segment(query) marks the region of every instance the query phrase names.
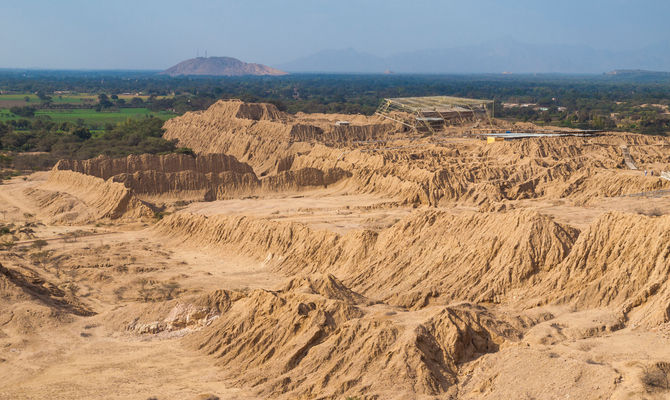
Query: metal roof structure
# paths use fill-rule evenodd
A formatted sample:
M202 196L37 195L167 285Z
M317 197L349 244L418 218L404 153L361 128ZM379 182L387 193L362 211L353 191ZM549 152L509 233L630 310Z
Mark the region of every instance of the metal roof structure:
M497 137L507 139L529 138L544 137L592 137L601 135L604 131L600 130L585 130L575 129L569 130L543 129L519 131L515 130L483 129L473 134L482 138L489 137Z
M508 132L506 133L483 133L477 135L484 137L497 137L507 139L520 139L527 138L550 137L589 137L597 135L593 133L571 132L542 133L522 132Z
M469 109L472 107L483 107L494 104L492 100L485 100L444 96L429 96L425 97L416 97L394 98L389 98L384 100L400 107L405 108L409 111L413 112L420 111L436 111L441 109L448 110L458 107L464 109Z
M434 133L443 129L449 121L462 122L480 117L493 118L493 100L485 100L445 96L428 96L424 97L384 98L375 114L400 123L416 131L420 131ZM400 121L392 116L392 112L401 112L410 114L414 116L414 121Z

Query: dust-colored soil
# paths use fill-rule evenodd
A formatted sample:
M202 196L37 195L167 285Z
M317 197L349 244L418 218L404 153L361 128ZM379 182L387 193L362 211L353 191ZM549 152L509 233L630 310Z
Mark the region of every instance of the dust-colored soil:
M658 174L670 168L670 139L612 132L595 137L537 138L489 144L469 136L472 126L454 126L441 136L421 137L385 121L364 116L285 114L268 104L216 103L208 111L187 114L166 123L166 136L194 149L199 155L130 156L122 159L62 160L53 170L15 178L0 187L0 399L149 399L363 398L520 399L662 399L670 397L670 183ZM620 146L626 145L639 170L628 170ZM337 120L350 120L350 126L334 126Z

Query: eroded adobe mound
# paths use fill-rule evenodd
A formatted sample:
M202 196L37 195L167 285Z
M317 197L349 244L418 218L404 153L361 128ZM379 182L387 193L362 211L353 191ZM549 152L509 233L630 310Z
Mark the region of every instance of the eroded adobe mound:
M0 339L4 335L3 330L18 335L32 335L42 326L54 326L60 323L71 321L73 315L84 316L90 316L96 314L69 292L58 287L31 270L17 267L6 267L0 264L0 328Z
M339 168L329 168L322 170L310 167L281 171L277 174L259 179L249 165L225 154L211 154L194 156L181 154L169 154L165 155L133 155L116 159L103 156L88 160L61 160L56 165L49 181L55 181L62 171L74 172L81 175L101 178L107 181L120 183L139 197L149 201L177 199L186 200L211 201L267 192L299 190L315 187L325 187L351 176L351 174Z
M309 152L295 156L291 163L291 168L310 167L320 169L338 167L353 174L350 185L360 192L386 194L406 203L417 203L435 206L450 206L456 204L467 204L485 206L500 202L531 199L563 199L578 205L592 203L603 197L611 197L670 188L670 182L656 175L643 176L639 171L630 171L626 169L620 147L617 143L634 142L639 165L670 164L670 141L663 138L646 138L641 135L612 135L605 138L545 138L512 141L488 145L484 142L471 140L438 145L428 142L421 144L400 146L387 145L382 147L341 150L317 145ZM598 139L608 143L597 144Z
M441 142L436 138L402 137L400 127L376 119L359 116L330 116L303 114L293 116L280 112L272 104L220 101L204 112L187 114L166 122L166 138L173 139L201 153L228 153L253 167L260 178L276 176L286 171L297 171L309 168L321 171L339 170L352 177L350 187L357 192L382 194L404 202L430 205L471 204L487 207L509 200L539 199L568 199L575 204L588 204L599 198L670 188L670 182L650 175L640 179L639 174L631 174L624 163L621 146L626 145L639 166L670 163L670 143L669 139L627 134L609 134L599 137L541 138L509 141L492 145L474 140ZM337 118L352 120L349 126L338 126L334 123Z
M226 172L232 172L242 174L253 173L253 169L249 165L240 162L233 157L223 154L207 155L196 157L184 154L170 154L160 155L144 154L142 155L131 155L121 158L113 158L102 156L87 160L61 160L55 165L54 170L69 170L87 175L95 176L106 180L115 176L132 175L139 172L153 171L166 174L182 172L187 170L203 174Z
M186 114L180 117L169 120L164 126L166 139L176 139L181 146L189 147L199 153L223 153L233 155L238 159L251 165L260 176L278 172L278 167L282 159L307 151L311 148L310 142L329 143L342 143L364 140L373 140L386 137L396 130L395 125L373 118L355 117L340 115L304 115L294 116L278 111L274 105L263 103L246 103L232 100L217 102L205 111ZM339 126L334 123L339 119L349 120L351 125Z
M133 155L116 159L102 156L85 161L62 160L57 163L53 170L73 171L120 183L137 194L153 197L179 198L188 200L195 199L199 200L212 199L249 193L257 189L260 183L250 166L224 154L206 155L196 157L184 154L148 155Z
M670 216L652 217L612 212L604 214L590 225L588 229L581 233L567 257L558 265L548 272L537 289L537 294L543 293L546 302L566 302L582 309L606 307L615 309L628 316L632 321L655 325L670 322L670 312L668 307L670 296L669 274L670 258Z
M331 276L314 276L290 283L280 291L256 290L237 301L208 327L188 336L185 340L192 346L213 356L226 373L227 377L237 384L252 387L258 395L285 398L305 397L338 398L351 394L365 393L386 398L402 398L420 395L436 395L453 390L459 364L478 355L496 350L505 338L516 339L517 333L511 326L494 318L483 309L467 304L451 307L439 307L419 312L398 312L385 306L367 307L360 305L361 296L353 293Z
M154 213L151 207L137 198L132 191L120 183L108 181L92 176L70 171L56 170L50 172L48 181L44 184L37 188L28 189L26 194L39 204L40 213L48 218L52 223L63 223L67 224L97 222L104 220L125 220L129 221L149 219L153 217Z
M370 297L406 307L423 307L435 299L498 302L511 290L536 283L538 274L557 265L567 256L578 234L575 229L558 224L548 218L532 212L520 211L500 214L492 213L470 213L459 215L435 211L427 211L411 216L380 232L366 231L353 231L344 235L323 231L314 231L301 224L268 221L246 217L204 216L179 213L163 219L155 228L160 235L187 240L200 246L226 246L269 263L276 270L288 275L309 272L332 273L356 290Z

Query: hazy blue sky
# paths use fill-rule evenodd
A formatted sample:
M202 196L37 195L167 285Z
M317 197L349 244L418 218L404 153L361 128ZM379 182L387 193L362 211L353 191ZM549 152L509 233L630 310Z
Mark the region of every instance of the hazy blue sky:
M177 0L0 0L0 67L163 69L206 49L209 55L227 55L253 62L278 64L325 49L354 48L360 51L383 56L396 52L432 48L445 48L507 38L527 43L584 44L601 49L633 49L670 39L670 0L510 0L504 1L482 0L331 0Z

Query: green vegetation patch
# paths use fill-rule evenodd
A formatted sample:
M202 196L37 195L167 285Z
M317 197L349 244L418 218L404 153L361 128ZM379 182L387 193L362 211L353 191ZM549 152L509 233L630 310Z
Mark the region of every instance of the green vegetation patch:
M107 125L106 129L99 131L94 134L85 126L81 124L71 124L67 122L59 124L49 120L36 119L29 130L21 131L14 130L12 125L8 125L0 122L0 149L9 152L18 153L13 162L15 169L41 169L50 167L60 158L84 159L91 158L102 154L114 157L121 157L131 154L182 152L188 152L190 149L177 149L175 142L163 139L163 126L164 120L154 117L142 118L128 118L123 122L112 125Z
M34 110L34 115L19 115L15 114L9 109L0 109L0 121L4 122L16 119L38 117L46 117L55 123L81 123L81 121L95 130L107 124L114 124L126 121L128 119L134 119L154 117L163 120L170 119L178 114L168 111L151 111L146 108L124 108L113 110L96 111L95 109L79 108L81 109L46 109Z
M118 123L123 122L129 118L142 118L155 117L164 120L174 117L177 114L166 111L153 112L145 108L122 108L117 110L103 111L97 111L93 109L79 109L57 110L39 110L35 112L35 117L43 116L47 116L53 121L57 123L70 122L75 122L80 119L85 121L87 125L102 125L110 123Z
M90 106L97 104L99 100L97 94L91 93L60 93L59 92L46 94L42 93L39 95L31 93L10 93L0 94L0 108L16 106L38 106L45 102L55 105ZM151 96L137 93L138 94L121 94L115 95L116 99L122 99L128 103L134 98L138 98L144 101L148 100ZM153 98L160 100L173 97L171 94L164 96L154 96Z

